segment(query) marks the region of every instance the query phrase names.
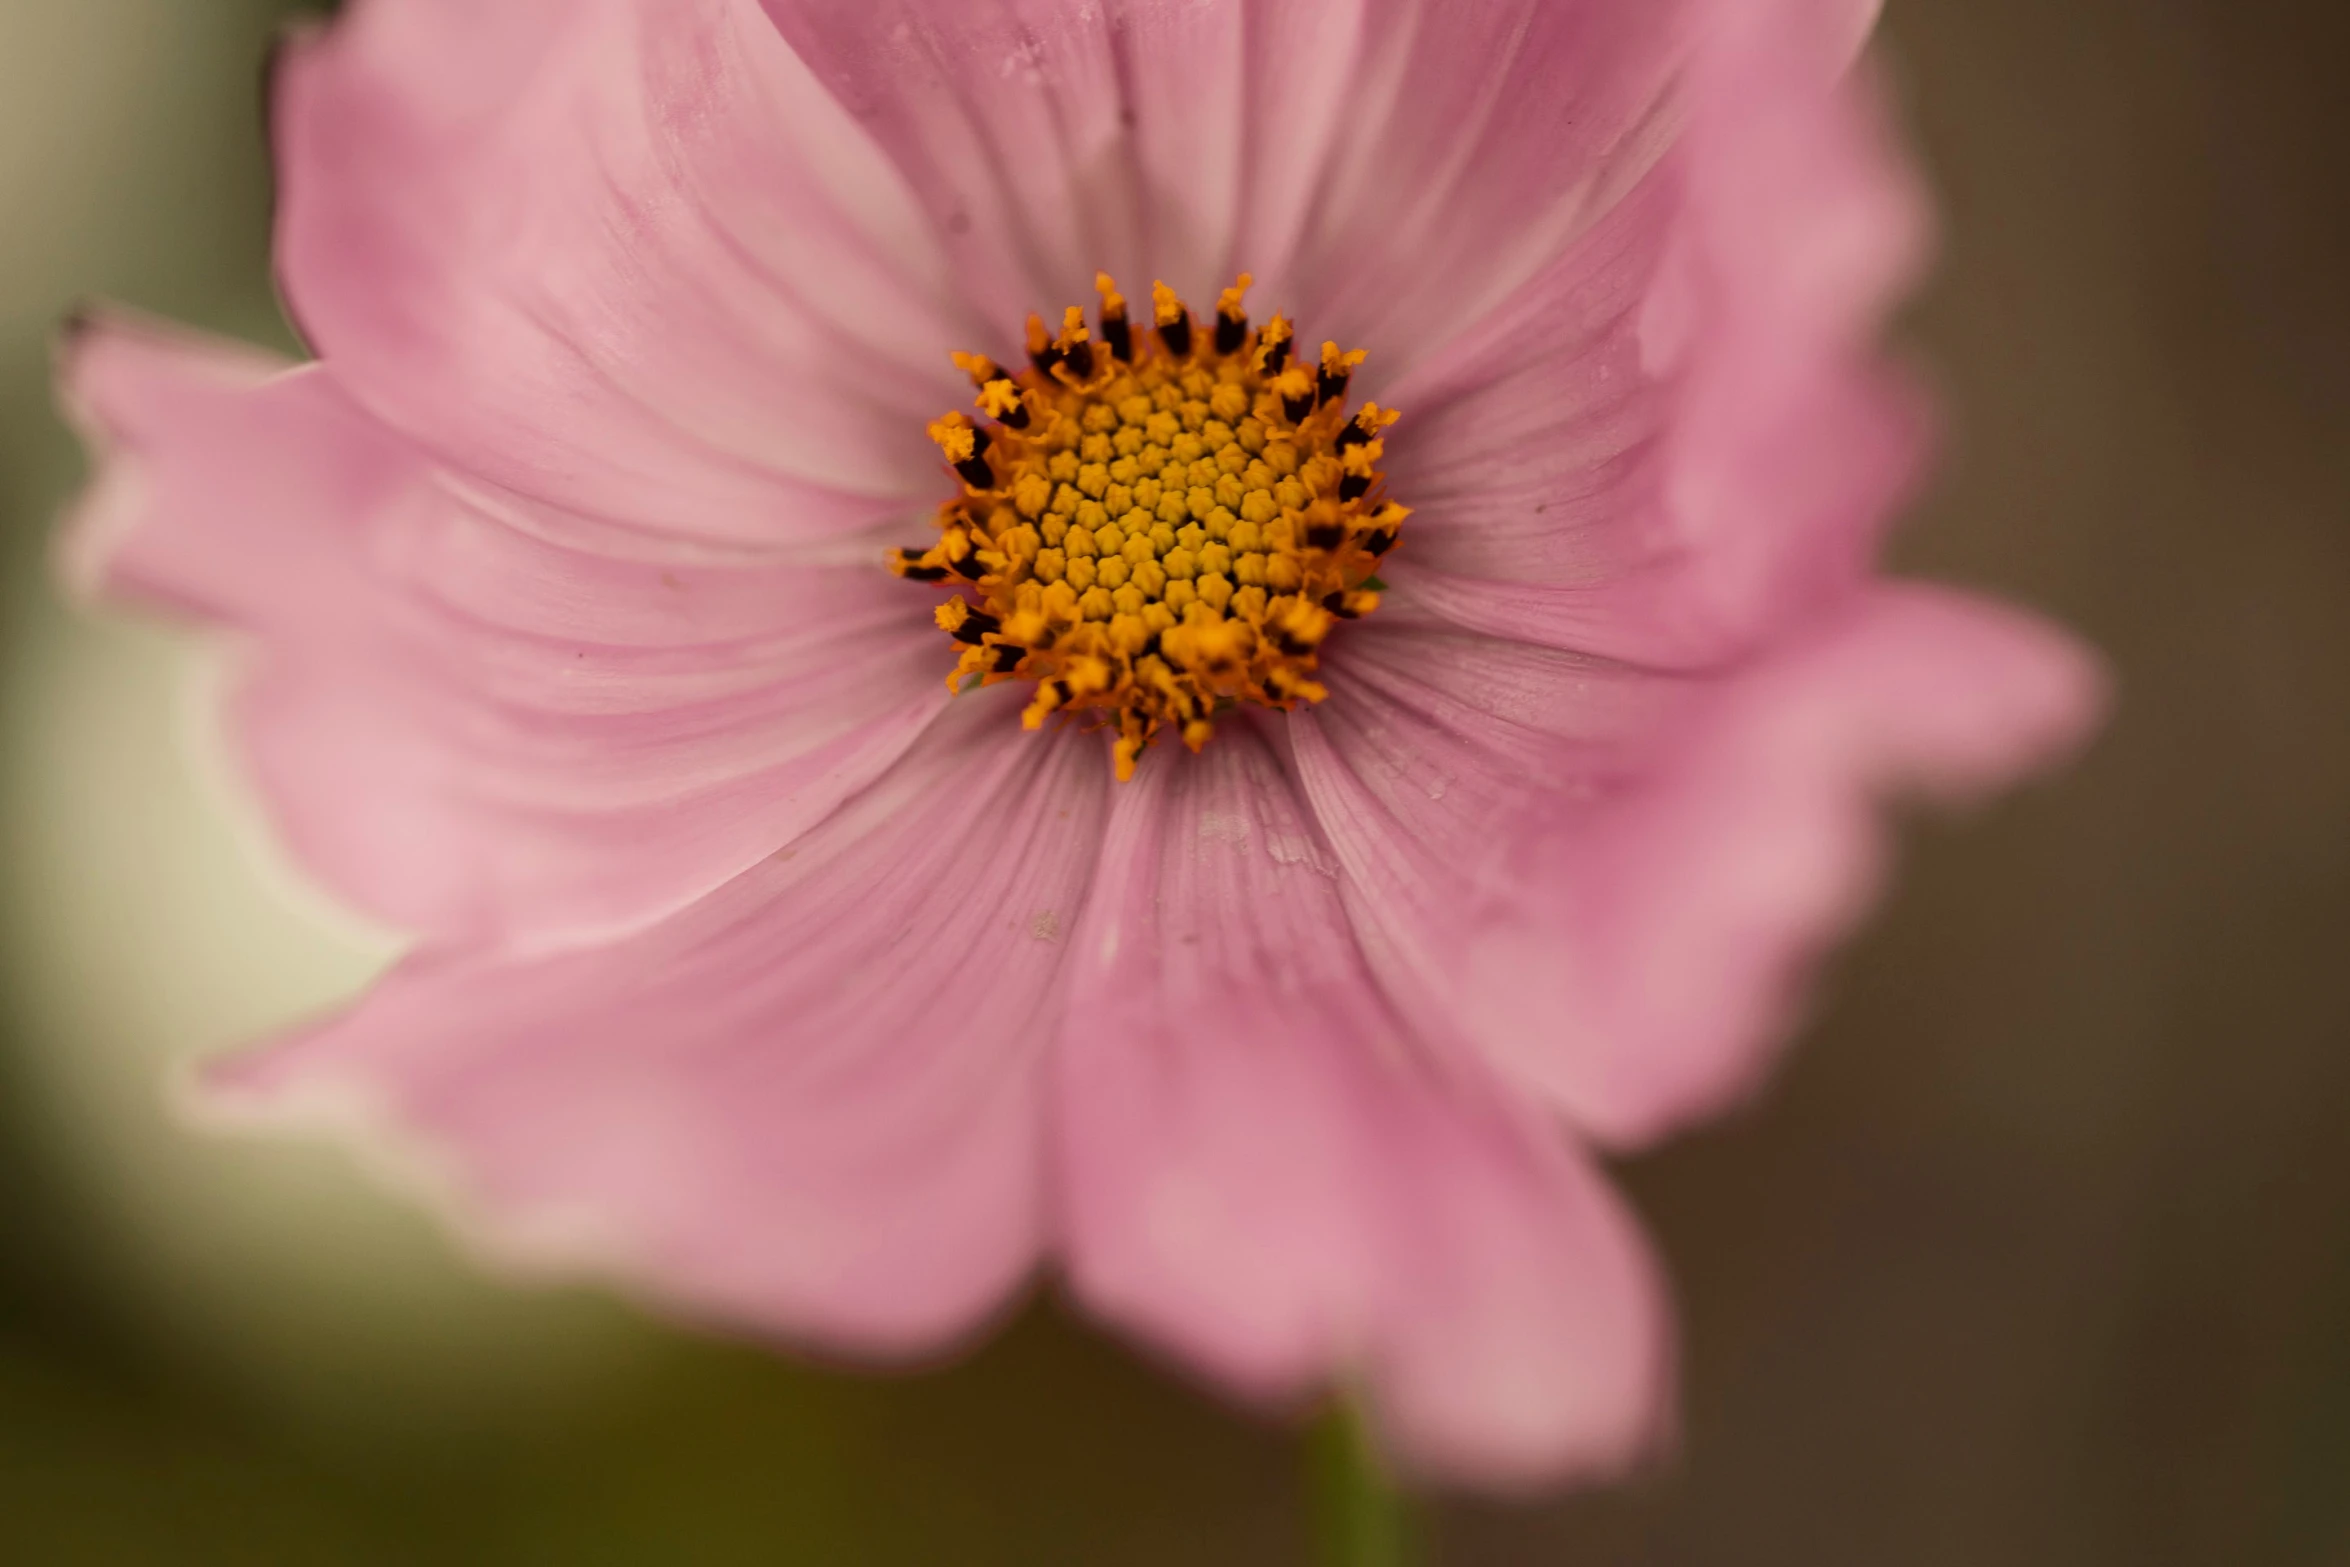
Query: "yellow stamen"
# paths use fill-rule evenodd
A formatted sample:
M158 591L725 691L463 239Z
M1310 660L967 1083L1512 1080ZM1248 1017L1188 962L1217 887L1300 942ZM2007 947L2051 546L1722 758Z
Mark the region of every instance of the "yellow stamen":
M1031 366L1013 374L980 355L958 354L988 428L957 412L932 423L928 432L962 480L962 494L940 506L938 543L890 555L898 575L955 590L937 609L938 626L960 645L949 684L1031 680L1037 689L1021 720L1033 730L1055 715L1113 731L1116 775L1126 779L1160 731L1171 727L1194 752L1213 736L1217 714L1244 702L1283 709L1324 699L1316 661L1336 625L1377 609L1376 572L1409 511L1383 496L1384 434L1398 415L1373 403L1348 418L1344 387L1365 354L1324 343L1317 370L1290 358L1295 328L1279 314L1251 332L1244 313L1248 273L1219 295L1215 333L1193 332L1187 307L1163 282L1151 290L1156 342L1131 333L1124 298L1106 272L1094 280L1103 305L1099 340L1074 306L1053 336L1037 314L1025 323Z
M1284 315L1276 314L1258 333L1257 345L1252 358L1252 368L1261 376L1271 373L1285 355L1294 338L1294 328Z
M1324 341L1321 350L1321 368L1325 374L1346 376L1366 359L1366 351L1360 349L1342 352L1334 341Z
M1021 407L1022 401L1018 387L1012 380L1000 376L982 384L977 402L979 407L992 418L1002 420L1012 415Z
M975 432L968 419L959 413L948 415L929 424L928 433L950 463L966 461L974 456L975 444Z
M951 356L952 362L970 376L975 386L982 386L1001 377L1004 372L988 357L956 350Z

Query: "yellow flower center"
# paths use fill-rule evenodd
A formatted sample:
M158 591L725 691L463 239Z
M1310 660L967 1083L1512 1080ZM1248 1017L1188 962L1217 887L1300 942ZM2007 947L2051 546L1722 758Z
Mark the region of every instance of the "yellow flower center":
M892 552L893 571L958 590L937 609L938 625L963 647L949 685L1027 679L1039 687L1023 718L1032 730L1056 713L1116 731L1115 760L1121 780L1162 728L1174 727L1195 752L1211 737L1215 716L1244 701L1282 709L1323 699L1316 653L1334 624L1378 607L1377 563L1394 545L1407 509L1386 499L1379 464L1394 412L1370 403L1350 418L1345 390L1363 355L1325 342L1316 366L1294 360L1292 325L1280 315L1252 330L1244 311L1246 274L1220 297L1215 323L1204 333L1165 284L1154 285L1154 330L1137 334L1112 279L1102 274L1098 341L1073 306L1056 338L1035 315L1028 320L1029 367L1013 373L978 355L954 356L975 382L982 421L952 412L929 428L962 487L939 511L937 544Z

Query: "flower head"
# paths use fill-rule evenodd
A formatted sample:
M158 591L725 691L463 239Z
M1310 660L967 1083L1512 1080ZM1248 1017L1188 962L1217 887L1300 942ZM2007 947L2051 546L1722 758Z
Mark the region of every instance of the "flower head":
M1594 1160L1658 1137L1751 1089L1786 1027L1805 966L1866 901L1888 794L1981 792L2045 760L2086 726L2097 681L2070 643L2012 611L1873 575L1880 532L1916 466L1918 416L1870 338L1920 253L1919 208L1850 69L1872 12L1865 0L1502 0L1471 6L754 0L365 0L296 41L276 81L282 280L317 361L296 367L113 319L72 345L67 384L106 460L68 549L104 588L233 628L249 655L232 714L250 776L307 866L354 904L418 933L417 953L345 1015L219 1069L215 1094L249 1106L353 1105L428 1157L494 1244L611 1275L679 1310L838 1352L919 1357L974 1331L1044 1264L1084 1303L1244 1397L1282 1405L1338 1381L1362 1392L1394 1453L1421 1471L1499 1484L1619 1470L1667 1424L1670 1330L1653 1262Z

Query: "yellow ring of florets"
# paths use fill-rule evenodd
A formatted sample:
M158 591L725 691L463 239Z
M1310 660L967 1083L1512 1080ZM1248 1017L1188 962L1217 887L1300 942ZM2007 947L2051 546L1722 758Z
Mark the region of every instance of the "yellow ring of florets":
M950 685L1029 679L1039 688L1023 719L1033 729L1057 712L1116 728L1115 761L1122 780L1161 729L1174 726L1195 752L1213 734L1213 716L1242 701L1280 708L1322 700L1316 652L1336 620L1356 618L1378 607L1377 563L1395 544L1407 509L1386 499L1379 464L1395 413L1371 403L1349 418L1345 390L1364 354L1325 343L1316 367L1292 362L1293 329L1281 315L1252 331L1243 310L1248 274L1221 295L1213 328L1203 335L1165 284L1154 285L1154 330L1136 335L1114 283L1102 274L1099 342L1072 306L1057 337L1034 315L1028 322L1029 368L1013 374L981 356L954 356L975 382L982 423L953 412L929 427L963 492L940 508L938 544L891 554L898 574L959 589L937 610L938 625L963 646Z

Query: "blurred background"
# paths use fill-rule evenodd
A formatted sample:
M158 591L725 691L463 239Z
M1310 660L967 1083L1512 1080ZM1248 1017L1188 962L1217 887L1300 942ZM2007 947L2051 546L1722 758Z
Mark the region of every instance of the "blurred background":
M1890 0L1889 71L1945 206L1945 259L1904 329L1943 387L1956 425L1941 482L1896 547L1904 567L2014 595L2081 629L2119 668L2118 719L2076 771L1960 826L1921 826L1887 914L1844 956L1792 1064L1754 1112L1623 1170L1679 1282L1686 1327L1685 1450L1634 1489L1535 1506L1429 1501L1431 1554L1443 1564L2350 1564L2350 125L2350 23L2326 0ZM81 463L50 402L47 354L60 315L93 294L288 347L269 287L258 67L287 6L273 0L0 0L0 1242L0 1558L13 1563L1292 1563L1308 1556L1296 1438L1234 1417L1040 1303L969 1362L911 1379L852 1379L670 1331L590 1294L511 1293L472 1274L429 1227L323 1149L205 1139L173 1123L164 1088L175 1066L347 995L389 950L306 903L190 748L204 656L161 628L65 610L45 574L45 534Z

